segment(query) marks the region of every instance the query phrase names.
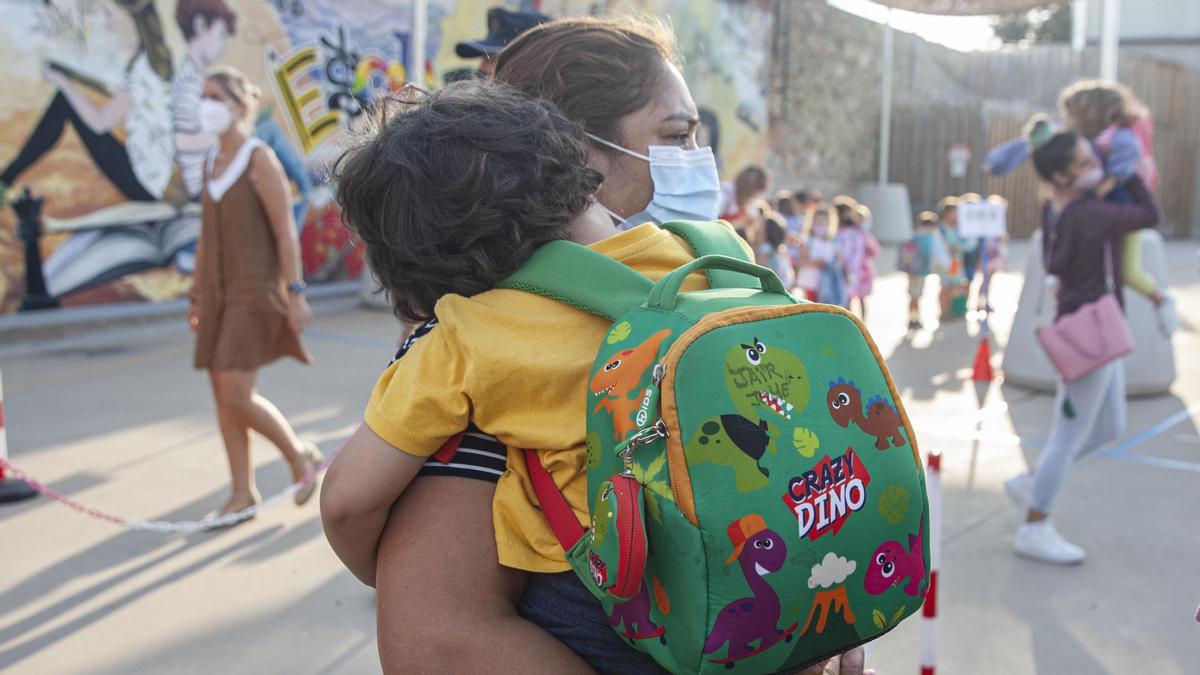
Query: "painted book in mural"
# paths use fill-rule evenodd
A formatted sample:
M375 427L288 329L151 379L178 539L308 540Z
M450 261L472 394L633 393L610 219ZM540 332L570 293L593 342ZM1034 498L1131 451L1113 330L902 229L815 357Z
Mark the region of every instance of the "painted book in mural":
M174 264L184 273L191 273L194 262L193 250L200 231L200 210L192 204L181 209L163 202L127 202L68 220L44 217L47 232L72 232L70 238L52 253L43 265L48 291L56 297L96 286L133 273Z

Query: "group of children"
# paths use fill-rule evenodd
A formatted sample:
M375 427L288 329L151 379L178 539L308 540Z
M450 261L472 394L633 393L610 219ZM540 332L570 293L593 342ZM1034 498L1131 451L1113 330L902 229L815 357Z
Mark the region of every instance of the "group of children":
M959 204L983 201L979 194L969 193L961 196L947 196L940 201L936 212L926 211L919 214L913 237L899 248L898 269L909 276L909 329L914 330L922 327L918 306L925 289L926 279L931 275L937 275L941 283L938 300L939 318L961 318L966 315L970 290L977 273L982 273L982 281L979 288L977 306L986 311L991 310L987 299L991 274L1005 266L1007 255L1006 239L1002 237L972 238L961 236L958 230ZM1003 203L1002 197L993 194L987 200Z
M773 201L759 200L752 204L743 220L734 224L754 249L757 263L774 270L788 288L812 301L838 305L851 309L856 300L859 316L865 319L867 297L871 294L875 275L874 259L880 254L880 245L871 232L871 214L869 209L848 196L839 196L827 203L822 201L820 193L802 191L785 191L778 192Z

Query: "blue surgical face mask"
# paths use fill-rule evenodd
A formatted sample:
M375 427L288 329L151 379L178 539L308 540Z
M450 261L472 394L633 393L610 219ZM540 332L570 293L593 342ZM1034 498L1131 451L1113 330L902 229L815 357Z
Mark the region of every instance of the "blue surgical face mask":
M714 156L710 147L689 150L673 146L648 146L649 155L643 155L588 133L587 137L601 144L648 162L654 188L651 200L644 210L626 219L609 210L610 215L620 223L623 230L650 221L661 223L678 220L690 220L711 221L717 218L720 206L720 184Z

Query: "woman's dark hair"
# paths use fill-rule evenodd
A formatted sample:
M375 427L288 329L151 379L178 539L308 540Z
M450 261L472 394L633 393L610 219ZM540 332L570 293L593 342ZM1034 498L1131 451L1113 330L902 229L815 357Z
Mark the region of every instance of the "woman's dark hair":
M551 103L530 98L508 86L490 81L454 82L430 96L408 89L384 103L369 133L336 161L337 201L349 226L365 243L369 264L383 288L390 292L396 316L410 321L432 318L437 301L448 292L468 296L487 290L517 270L543 243L566 238L568 221L586 208L603 177L588 165L581 127L561 114Z
M582 125L587 132L618 144L625 143L618 132L621 119L647 105L656 96L667 64L677 64L676 42L667 25L654 20L628 17L608 18L585 17L556 20L533 27L509 43L496 59L495 78L513 86L529 96L550 100L569 118Z
M1033 151L1032 156L1035 170L1044 181L1052 183L1055 174L1068 171L1073 160L1080 136L1073 131L1060 131L1056 133L1049 118L1043 115L1037 115L1026 126L1025 134Z

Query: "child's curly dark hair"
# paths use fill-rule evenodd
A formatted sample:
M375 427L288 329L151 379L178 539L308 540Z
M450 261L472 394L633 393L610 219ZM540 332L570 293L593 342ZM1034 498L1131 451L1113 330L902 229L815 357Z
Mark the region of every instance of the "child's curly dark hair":
M584 210L602 181L602 175L589 165L581 127L565 117L549 102L529 98L509 86L489 81L456 82L428 96L410 87L383 104L365 136L336 161L337 201L348 225L365 242L368 262L383 288L390 292L395 314L406 321L432 318L435 304L446 293L470 296L488 289L517 270L543 243L567 238L567 221Z

